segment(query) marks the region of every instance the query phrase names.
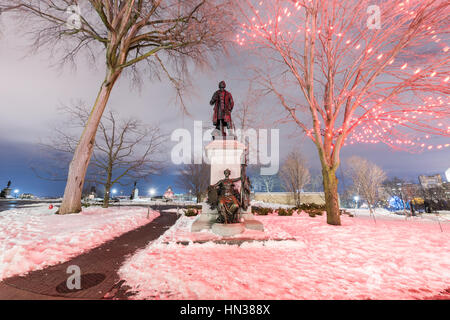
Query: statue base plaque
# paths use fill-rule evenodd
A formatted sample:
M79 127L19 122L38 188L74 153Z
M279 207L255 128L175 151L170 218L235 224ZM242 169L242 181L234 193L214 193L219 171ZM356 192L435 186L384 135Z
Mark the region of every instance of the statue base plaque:
M212 225L217 222L218 214L217 210L212 210L208 204L206 203L202 203L202 211L201 213L194 222L191 227L191 232L199 232L203 230L211 229Z
M211 231L216 234L223 237L228 237L236 235L244 232L245 230L245 225L242 223L232 223L226 224L218 223L214 223L211 228Z

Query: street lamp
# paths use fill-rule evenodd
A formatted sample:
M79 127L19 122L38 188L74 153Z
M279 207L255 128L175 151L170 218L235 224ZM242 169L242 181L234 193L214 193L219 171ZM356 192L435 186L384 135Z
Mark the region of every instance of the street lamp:
M359 198L360 200L359 196L354 196L355 205L355 209L357 209Z
M150 202L152 197L156 192L156 189L154 188L150 188L149 190L150 198Z

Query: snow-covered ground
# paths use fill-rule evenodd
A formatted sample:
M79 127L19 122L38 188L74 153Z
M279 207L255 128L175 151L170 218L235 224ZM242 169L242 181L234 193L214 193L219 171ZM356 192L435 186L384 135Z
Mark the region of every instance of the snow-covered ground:
M222 239L222 237L213 233L211 230L203 230L199 232L191 232L192 225L196 218L197 217L187 217L182 215L173 226L154 242L154 244L159 243L163 243L198 242L198 241L202 242L220 240ZM236 240L243 239L268 240L293 239L291 235L275 224L265 225L265 232L246 229L245 232L238 235L227 238Z
M407 219L408 220L416 221L427 220L439 222L440 221L450 221L450 211L440 211L436 213L418 213L414 216L410 216L410 211L402 212L404 211L399 211L399 214L390 211L382 208L378 208L374 211L375 213L375 219L380 216L380 217L394 219L403 220ZM358 217L371 217L368 209L361 208L355 209L344 209ZM405 213L409 215L407 217Z
M284 204L272 203L260 201L252 200L251 203L252 206L256 206L260 207L276 209L280 208L284 208L286 208L284 209L296 207L293 205L288 205Z
M389 219L378 214L376 223L364 216L352 218L342 215L342 226L327 225L325 215L312 218L303 213L289 217L280 217L276 215L258 216L257 219L263 222L268 236L274 238L284 234L297 240L244 242L241 246L220 244L210 241L203 244L194 243L186 246L172 242L187 236L187 229L194 218L183 217L160 238L127 260L120 270L121 277L137 292L136 299L418 299L433 296L450 287L450 223L446 221L441 222L443 233L436 221L426 220ZM207 233L198 233L197 240Z
M80 214L60 215L55 215L57 208L49 209L48 205L38 205L34 204L26 208L9 210L0 212L0 280L11 276L36 270L68 260L72 257L100 245L104 242L147 223L159 216L159 212L151 211L148 217L146 208L126 207L105 209L100 207L94 207L84 208Z

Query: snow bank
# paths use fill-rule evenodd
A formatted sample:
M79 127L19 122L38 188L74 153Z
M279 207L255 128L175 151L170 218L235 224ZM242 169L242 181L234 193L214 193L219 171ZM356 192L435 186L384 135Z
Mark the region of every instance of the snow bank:
M325 216L311 218L306 215L288 217L258 216L269 234L281 230L297 240L295 241L272 241L245 243L240 246L218 244L210 242L185 246L174 243L165 244L160 241L155 241L126 261L119 271L121 276L133 290L138 292L136 299L418 299L435 295L450 286L450 224L442 223L444 233L440 231L439 224L431 221L413 221L378 219L376 225L371 219L342 216L343 225L339 227L326 224ZM180 219L178 227L184 229L188 221ZM161 237L169 238L174 229Z
M0 212L0 280L14 275L21 274L36 270L68 260L73 257L97 246L126 232L148 223L155 218L159 216L159 212L151 211L147 220L147 209L139 208L116 207L106 209L99 207L93 207L85 208L80 214L60 215L55 215L57 208L49 209L47 205L36 207L16 209Z
M381 216L385 218L401 220L409 219L407 220L417 221L426 220L438 222L439 221L450 221L450 212L446 211L439 211L438 214L434 213L429 214L427 213L418 213L417 212L415 216L411 216L409 211L404 212L400 211L401 214L397 214L386 209L382 208L376 208L375 213L375 218ZM370 215L369 209L360 208L356 209L350 209L344 209L349 212L350 212L356 216L361 217L369 217ZM405 215L407 212L408 216Z
M284 204L272 203L260 201L252 200L251 203L252 206L256 206L261 207L275 209L281 208L285 208L286 209L296 207L293 205L288 205Z
M199 232L191 232L191 228L193 223L198 217L189 217L182 215L174 225L153 243L166 243L170 242L174 243L185 242L199 242L221 240L221 236L215 234L210 230L203 230ZM265 226L265 231L250 230L246 229L243 233L226 238L228 239L244 239L267 240L292 239L291 235L275 224L272 224Z

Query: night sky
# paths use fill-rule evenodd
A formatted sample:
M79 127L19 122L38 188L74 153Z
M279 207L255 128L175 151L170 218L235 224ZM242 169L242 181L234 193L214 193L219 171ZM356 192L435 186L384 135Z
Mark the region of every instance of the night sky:
M46 155L38 148L38 143L47 139L51 135L54 124L61 120L63 115L57 111L60 106L80 99L91 105L103 80L104 68L100 62L96 66L88 63L82 58L72 67L68 66L61 69L54 66L56 61L52 60L46 52L31 55L27 53L27 42L8 22L6 17L1 17L0 28L0 179L0 188L4 187L8 180L12 180L12 188L18 188L22 192L31 193L41 196L61 196L65 185L63 181L48 181L38 178L32 170L33 166L45 166ZM108 107L118 111L121 115L137 117L147 124L159 123L164 131L170 134L175 128L185 128L193 130L193 120L202 120L210 125L212 109L209 105L209 101L220 80L227 81L227 88L233 95L236 106L244 100L248 87L245 69L246 65L245 58L232 51L229 56L225 57L210 70L195 69L190 73L193 86L186 98L189 115L183 115L174 98L174 91L167 81L145 79L141 88L134 87L128 76L122 75L114 89ZM344 165L346 158L352 155L359 155L368 158L382 167L391 176L397 176L416 182L418 174L433 174L438 173L444 176L444 171L450 167L450 147L440 151L429 151L419 154L412 154L394 151L383 145L360 145L344 148L342 156ZM291 124L273 124L270 120L276 120L281 110L280 106L274 105L272 99L262 100L259 104L257 110L267 116L266 128L280 128L281 157L285 156L294 146L301 149L313 169L319 169L317 153L311 143L295 131ZM151 187L156 187L159 194L174 182L176 167L172 165L159 175L152 177L150 182L138 182L143 194ZM132 191L130 187L116 187L127 195ZM435 144L447 141L442 138L431 138ZM169 142L167 148L168 152L175 143Z

